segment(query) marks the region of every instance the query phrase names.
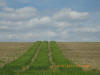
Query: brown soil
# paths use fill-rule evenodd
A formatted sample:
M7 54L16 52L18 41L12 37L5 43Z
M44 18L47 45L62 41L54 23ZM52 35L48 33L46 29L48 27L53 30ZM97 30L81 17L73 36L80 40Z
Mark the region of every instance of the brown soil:
M86 42L88 43L83 42L85 43L77 43L73 42L75 43L68 42L70 43L62 42L58 42L57 44L61 50L64 56L68 59L74 63L78 65L85 65L89 64L91 67L88 69L93 70L100 70L100 43L95 43L97 42L93 43L92 42L90 43Z
M19 42L15 43L14 41L13 43L7 42L9 43L5 42L6 43L2 42L0 44L0 67L2 67L6 64L17 59L17 58L21 56L26 52L27 52L27 51L33 44L34 43L23 42L25 43Z

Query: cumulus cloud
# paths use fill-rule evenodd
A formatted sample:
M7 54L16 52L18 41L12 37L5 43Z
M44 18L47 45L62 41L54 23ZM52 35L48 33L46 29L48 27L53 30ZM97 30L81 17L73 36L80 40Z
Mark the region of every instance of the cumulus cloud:
M100 27L98 26L94 27L96 28L90 27L85 27L77 28L72 31L76 32L100 32Z
M5 7L4 9L3 7L3 11L8 12L13 12L15 10L12 8Z
M65 19L69 20L67 19L74 20L83 20L87 18L88 14L88 12L82 12L74 11L69 8L64 8L66 9L63 9L59 12L56 13L53 18L58 20L60 19L64 20Z
M51 21L50 17L46 16L44 16L40 18L35 17L37 18L32 18L30 21L30 23L35 24L45 24L50 22Z
M57 21L56 20L55 24L57 28L64 28L70 26L72 26L72 24L68 22L64 22L60 21L61 22Z
M0 12L0 19L3 20L9 20L13 21L11 20L18 21L23 20L27 20L35 16L36 16L37 10L34 8L30 7L26 7L17 9L10 8L6 7L8 8L4 8L2 12Z
M2 7L6 7L6 1L4 0L0 0L0 6Z
M8 40L13 41L30 41L43 40L50 40L48 39L52 40L50 39L56 37L56 32L50 31L45 31L47 32L43 31L44 32L38 31L40 32L30 32L22 33L18 33L14 34L16 33L10 33L12 32L8 33L10 32L4 33L3 34L1 33L0 37L0 41L10 41Z
M33 7L15 8L17 9L6 7L5 7L1 9L3 10L1 11L0 12L0 41L28 41L45 40L64 40L68 39L68 41L71 37L75 37L73 36L78 32L100 32L100 27L93 28L85 27L81 28L83 27L77 27L77 25L80 25L80 20L82 24L83 19L84 20L87 20L89 14L88 12L84 12L74 11L71 9L63 9L54 13L54 14L51 15L53 16L46 15L42 15L43 13L40 14L40 11ZM76 24L75 22L76 20Z

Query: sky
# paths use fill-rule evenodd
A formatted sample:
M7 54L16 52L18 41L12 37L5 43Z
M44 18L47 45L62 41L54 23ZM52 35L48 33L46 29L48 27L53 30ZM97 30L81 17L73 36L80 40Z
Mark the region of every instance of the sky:
M50 41L52 40L66 42L100 42L100 0L0 0L0 42L22 42L29 42L41 40L41 41L46 40Z

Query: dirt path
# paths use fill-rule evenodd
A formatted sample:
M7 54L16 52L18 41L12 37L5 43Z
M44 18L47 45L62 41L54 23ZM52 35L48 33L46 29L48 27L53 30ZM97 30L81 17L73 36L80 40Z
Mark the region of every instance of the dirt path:
M21 70L24 71L25 71L29 69L31 63L32 64L36 59L40 51L41 45L41 43L35 54L30 63L30 64L29 64Z
M50 69L54 69L54 64L53 60L52 53L50 46L50 43L48 43L48 53L50 64L50 66L51 64Z

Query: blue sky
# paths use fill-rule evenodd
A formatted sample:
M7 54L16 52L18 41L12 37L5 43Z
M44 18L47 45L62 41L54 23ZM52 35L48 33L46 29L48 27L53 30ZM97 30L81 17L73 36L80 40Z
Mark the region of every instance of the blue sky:
M1 42L10 41L29 41L46 40L65 41L75 42L84 41L82 42L87 41L91 42L94 41L100 41L100 4L100 0L0 0L0 40Z
M91 12L98 11L100 10L100 0L8 0L7 2L9 7L20 8L21 7L30 6L35 7L40 10L42 11L46 10L55 9L70 8L74 9L72 10L83 11L89 11L89 12L93 11Z

